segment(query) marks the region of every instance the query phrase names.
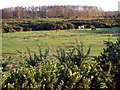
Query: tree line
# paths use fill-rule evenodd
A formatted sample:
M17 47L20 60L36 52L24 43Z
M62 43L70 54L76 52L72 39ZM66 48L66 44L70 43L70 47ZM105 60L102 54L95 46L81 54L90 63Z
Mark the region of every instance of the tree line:
M105 12L101 7L91 6L85 6L75 5L77 6L71 5L55 5L53 6L37 6L21 7L23 6L19 7L15 7L5 8L1 10L2 12L2 18L6 19L9 18L54 18L58 17L61 18L59 17L64 18L86 18L101 17L106 17L104 16L110 17L117 16L118 14L118 12L112 11Z

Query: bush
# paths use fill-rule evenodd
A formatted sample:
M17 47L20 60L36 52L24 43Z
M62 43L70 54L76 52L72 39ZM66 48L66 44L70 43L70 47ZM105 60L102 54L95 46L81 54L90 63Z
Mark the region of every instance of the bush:
M42 24L37 24L32 27L33 30L51 30L56 28L56 25L53 23L40 23Z
M48 48L44 53L39 47L39 54L33 53L28 49L28 51L24 56L24 53L19 52L21 57L21 62L22 64L20 68L16 69L10 71L10 75L6 77L3 73L3 78L7 78L2 83L3 89L15 89L30 88L34 88L43 90L44 89L48 90L52 89L59 90L69 89L73 90L82 89L100 89L104 88L111 89L120 89L120 62L120 39L119 39L114 43L109 41L105 42L106 46L101 54L93 58L89 56L90 50L90 46L86 54L84 54L84 50L83 49L84 45L81 43L77 42L73 48L69 50L69 51L62 48L57 49L56 54L52 55ZM5 62L2 64L4 68L8 63L9 62Z
M100 67L98 68L101 68L103 73L105 73L101 75L104 76L101 78L105 80L104 83L106 83L107 88L112 89L118 89L116 90L120 89L120 77L119 79L120 73L120 38L119 38L116 43L111 42L109 41L105 42L106 46L106 47L103 52L102 54L97 57L95 57L95 61L96 59L97 61L98 62Z
M63 29L63 28L62 24L56 24L56 29Z
M67 24L68 29L74 29L74 25L70 23Z
M18 26L15 27L14 25L13 29L16 31L23 31L23 28Z
M55 57L52 61L50 58L47 58L49 52L47 49L43 55L43 53L40 48L39 52L40 50L39 57L38 55L34 53L33 56L29 53L31 53L29 49L28 50L28 55L25 55L28 57L25 57L26 59L23 64L26 64L26 66L16 69L12 71L10 71L10 76L8 76L4 82L2 84L4 89L11 88L17 89L26 88L32 88L49 89L62 89L79 88L84 88L89 87L88 84L89 83L84 83L84 81L88 82L87 81L92 78L86 77L86 72L89 70L90 70L90 65L86 63L88 62L86 57L88 57L81 52L83 46L74 47L72 51L70 51L68 54L66 52L67 58L64 58L64 50L61 52L61 50L56 57L59 59L55 59ZM77 50L77 55L76 52L73 51L74 50ZM59 54L60 52L62 54L59 56ZM78 60L76 62L76 56ZM88 75L89 73L89 72L87 73ZM81 47L81 49L79 48ZM80 60L78 59L80 58ZM81 66L80 64L81 62ZM79 63L78 61L79 60Z
M7 26L5 27L3 27L4 32L9 33L7 32L12 32L13 28L9 26L10 27Z
M63 23L63 30L68 29L67 24L65 23Z
M1 33L6 33L6 32L3 28Z

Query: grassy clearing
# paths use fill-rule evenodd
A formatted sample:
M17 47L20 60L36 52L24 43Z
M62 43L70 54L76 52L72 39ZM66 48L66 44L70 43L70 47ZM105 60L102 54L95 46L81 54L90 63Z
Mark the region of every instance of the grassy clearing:
M70 30L62 31L58 33L57 34L54 30L52 31L40 31L22 32L8 33L4 33L3 36L2 40L3 40L2 46L2 51L3 55L9 53L13 53L17 50L19 50L24 52L28 49L25 48L28 47L33 51L37 51L38 49L38 45L40 45L43 49L43 50L49 47L54 51L56 48L60 46L64 48L69 48L73 45L75 44L75 42L76 38L79 42L83 42L83 43L85 47L85 51L91 43L92 46L91 55L98 55L102 50L104 46L103 41L109 40L107 39L110 37L112 38L110 40L114 42L115 40L116 42L116 37L118 37L118 29L120 28L114 27L114 28L104 29L97 29L97 31L91 31L90 29L80 30ZM111 34L113 36L110 36Z

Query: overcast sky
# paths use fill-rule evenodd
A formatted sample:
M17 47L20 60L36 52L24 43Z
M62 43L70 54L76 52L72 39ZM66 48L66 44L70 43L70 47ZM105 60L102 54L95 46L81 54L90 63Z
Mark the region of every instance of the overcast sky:
M89 5L101 7L103 10L107 11L111 10L109 11L117 11L118 9L118 3L120 0L0 0L0 9L8 7L23 6L23 7L28 6L40 6L47 5L45 6L50 5Z

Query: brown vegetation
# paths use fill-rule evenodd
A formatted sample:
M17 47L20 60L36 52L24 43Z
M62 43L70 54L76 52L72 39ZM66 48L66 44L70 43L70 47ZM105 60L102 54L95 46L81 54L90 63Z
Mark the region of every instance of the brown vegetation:
M57 18L55 17L62 18L98 18L98 17L102 18L108 16L106 17L111 17L115 18L118 14L117 10L116 12L109 11L107 12L104 12L102 9L95 6L82 6L76 5L78 6L66 5L62 6L56 5L54 6L39 6L33 7L35 6L27 7L17 7L5 8L1 10L2 12L2 18L35 18L33 19L38 18L36 19L43 18Z

